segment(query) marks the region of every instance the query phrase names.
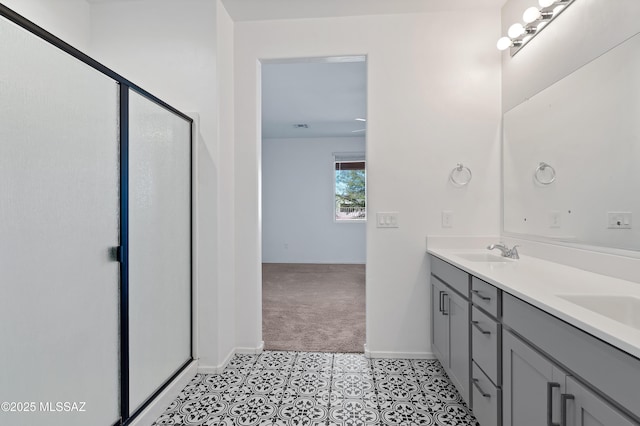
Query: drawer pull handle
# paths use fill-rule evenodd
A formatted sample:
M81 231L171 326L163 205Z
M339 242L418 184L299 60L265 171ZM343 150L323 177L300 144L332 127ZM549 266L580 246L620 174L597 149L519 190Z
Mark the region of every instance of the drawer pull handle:
M573 400L575 399L574 395L568 394L562 394L561 397L561 426L567 426L567 401L569 400Z
M480 290L471 289L472 293L474 293L481 299L485 301L490 301L491 299L491 297L482 295L479 291Z
M449 300L448 298L446 303L444 300L444 296L445 297L449 298L448 293L444 292L443 293L443 299L442 297L443 303L443 309L442 314L446 316L447 315L449 315L449 313L446 309L448 304L449 304Z
M444 291L439 291L439 312L443 312L443 297Z
M553 388L560 388L560 384L555 382L548 382L547 385L547 426L560 426L560 423L553 423L553 409L552 405L553 393Z
M479 326L479 322L477 321L471 321L472 325L476 327L482 334L486 335L490 335L491 333L491 331L484 330Z
M483 397L488 398L492 397L491 396L490 394L485 392L480 386L478 383L479 381L479 379L473 378L472 380L473 384L477 389Z

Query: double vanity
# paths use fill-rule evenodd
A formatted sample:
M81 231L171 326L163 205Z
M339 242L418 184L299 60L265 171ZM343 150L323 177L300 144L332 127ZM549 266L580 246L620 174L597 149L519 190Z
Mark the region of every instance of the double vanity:
M463 398L472 409L481 426L569 426L582 425L625 426L640 425L640 285L529 256L522 256L516 260L488 250L464 250L429 248L431 269L432 349Z

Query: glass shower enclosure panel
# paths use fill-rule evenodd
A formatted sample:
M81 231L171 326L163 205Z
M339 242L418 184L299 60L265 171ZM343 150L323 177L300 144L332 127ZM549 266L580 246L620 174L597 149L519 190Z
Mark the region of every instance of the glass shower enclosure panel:
M13 426L64 425L111 425L119 421L119 263L113 260L113 248L119 245L119 85L113 80L0 16L0 391L0 424Z
M134 91L129 90L129 336L129 408L133 413L191 358L191 123Z

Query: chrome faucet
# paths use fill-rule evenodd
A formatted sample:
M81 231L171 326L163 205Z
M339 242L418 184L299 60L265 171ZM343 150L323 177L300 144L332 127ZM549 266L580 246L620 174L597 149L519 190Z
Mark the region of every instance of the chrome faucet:
M498 249L501 251L501 255L508 258L515 259L519 259L519 255L517 249L518 245L516 245L512 248L510 249L505 245L502 243L498 243L500 244L492 244L488 246L487 247L488 250Z

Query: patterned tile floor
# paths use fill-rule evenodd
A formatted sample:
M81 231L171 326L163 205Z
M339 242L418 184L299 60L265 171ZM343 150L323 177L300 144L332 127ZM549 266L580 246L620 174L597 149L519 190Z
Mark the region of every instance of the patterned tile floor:
M479 426L437 360L374 359L369 361L361 354L268 351L258 355L236 355L221 375L197 375L153 425L226 425L292 425L296 426L333 425L363 426L368 425L400 425Z

